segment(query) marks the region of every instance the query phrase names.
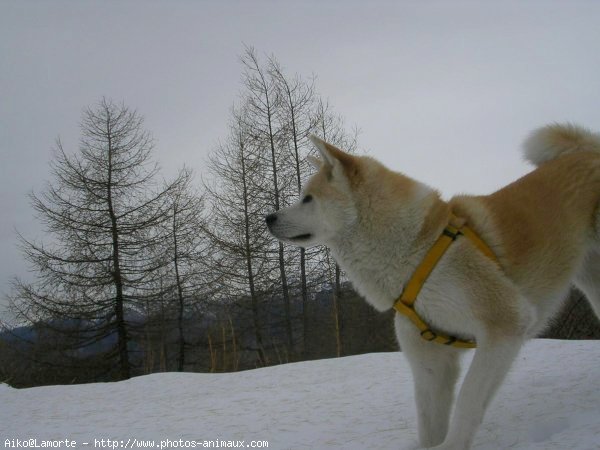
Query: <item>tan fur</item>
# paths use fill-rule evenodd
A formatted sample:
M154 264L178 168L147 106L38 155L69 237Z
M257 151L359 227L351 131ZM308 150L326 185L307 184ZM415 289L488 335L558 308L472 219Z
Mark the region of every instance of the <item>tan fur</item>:
M488 196L458 196L445 203L438 192L402 174L391 171L372 158L352 156L316 138L312 138L322 157L320 168L307 184L304 193L311 198L267 216L269 230L280 239L301 246L326 244L358 291L379 311L391 308L419 263L451 220L466 222L496 254L499 264L483 254L468 238L458 238L439 261L422 288L415 304L416 311L434 331L477 341L477 349L457 399L455 412L450 423L450 409L458 373L457 350L422 340L418 329L404 316L397 315L395 319L397 337L413 371L420 438L422 446L446 450L467 450L490 401L525 339L538 333L558 309L572 282L586 293L596 313L600 316L600 280L596 273L600 265L600 135L572 125L553 125L536 131L526 141L526 155L541 166L520 179Z
M504 272L532 299L543 301L546 295L572 278L585 254L585 242L593 237L597 206L600 200L600 154L587 152L569 154L549 162L522 178L489 196L475 197L458 197L451 200L451 207L459 214L464 211L474 227L491 242L501 261ZM470 202L478 203L479 208L466 207Z

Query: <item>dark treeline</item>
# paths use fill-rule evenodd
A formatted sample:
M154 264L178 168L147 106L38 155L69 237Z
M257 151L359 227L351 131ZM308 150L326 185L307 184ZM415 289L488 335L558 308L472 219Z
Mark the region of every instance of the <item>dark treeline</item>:
M269 303L262 303L260 310L264 339L264 362L257 355L251 308L240 299L214 304L208 313L189 313L183 320L184 335L186 342L184 371L201 372L227 372L297 361L300 356L287 354L283 299L275 298ZM118 372L105 356L116 343L116 336L110 336L96 344L75 350L69 350L78 344L76 334L58 332L41 323L30 327L14 329L0 336L0 371L3 381L17 387L25 387L46 384L65 384L98 381L110 381L119 379ZM391 313L379 314L344 284L341 296L342 306L338 320L342 324L338 335L332 313L332 291L323 291L311 296L307 306L308 326L306 340L302 336L302 305L300 297L292 305L293 323L298 345L301 341L307 345L302 359L317 359L379 351L393 351L398 349L393 332ZM131 317L131 325L134 329L129 344L129 353L132 376L179 369L179 356L177 314L174 308L146 317ZM76 331L76 323L64 324L65 330ZM338 341L343 343L343 349L338 349Z
M378 314L353 292L325 248L303 250L285 246L268 235L263 216L295 201L310 171L305 158L313 151L307 138L312 132L349 151L356 151L356 131L347 130L341 117L317 93L314 79L287 74L275 57L260 59L252 48L246 48L241 58L242 90L230 115L229 132L212 151L199 181L185 165L174 178L165 180L153 158L154 142L140 114L126 106L106 99L83 111L79 149L67 149L57 140L49 184L42 193L31 193L30 202L46 233L43 242L19 236L21 249L35 276L33 281L15 278L9 300L17 325L5 326L0 336L0 381L16 386L117 380L159 371L233 371L287 362L397 349L393 334L392 313ZM598 323L576 295L566 306L563 317L549 332L549 337L600 337Z

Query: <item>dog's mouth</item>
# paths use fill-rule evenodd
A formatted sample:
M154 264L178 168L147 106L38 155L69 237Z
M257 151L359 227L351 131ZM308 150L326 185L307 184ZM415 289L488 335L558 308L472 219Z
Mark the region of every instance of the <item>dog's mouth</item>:
M301 242L309 240L311 237L312 239L312 234L308 233L304 233L306 234L302 234L295 236L291 237L290 240L296 242Z

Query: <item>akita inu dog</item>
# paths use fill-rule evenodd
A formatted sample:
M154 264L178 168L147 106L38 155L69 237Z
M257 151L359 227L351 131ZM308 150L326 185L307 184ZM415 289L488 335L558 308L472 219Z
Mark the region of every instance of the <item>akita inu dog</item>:
M402 174L391 171L370 157L352 156L315 137L311 138L322 158L309 158L318 171L308 182L298 203L265 217L271 233L281 241L304 247L325 243L357 289L378 311L396 307L395 328L401 349L411 365L415 385L420 445L428 448L462 450L469 448L487 407L525 340L539 333L559 309L572 283L585 293L596 314L600 316L600 163L600 134L569 124L548 126L533 132L525 143L525 157L539 168L489 196L456 196L446 203L437 191ZM457 398L451 422L450 411L459 370L458 355L472 341L477 348ZM406 290L412 291L412 298L404 299Z

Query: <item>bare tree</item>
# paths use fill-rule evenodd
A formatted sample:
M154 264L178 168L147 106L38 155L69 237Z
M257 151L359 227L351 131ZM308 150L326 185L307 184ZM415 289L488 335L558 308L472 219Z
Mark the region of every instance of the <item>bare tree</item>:
M267 362L259 307L262 293L266 292L269 268L267 257L270 242L264 231L265 191L266 172L260 157L249 143L253 139L250 135L244 119L245 109L233 110L230 134L225 142L219 145L210 157L209 168L213 183L205 186L212 213L209 221L208 234L216 250L213 256L212 266L222 281L221 295L230 298L249 299L252 313L254 344L260 364L264 366Z
M53 180L42 194L31 194L31 202L48 235L47 243L38 243L21 236L21 247L38 278L32 284L16 278L14 284L16 291L11 305L20 318L32 322L42 320L49 324L75 319L85 325L76 346L80 347L104 340L116 333L116 343L106 356L110 360L117 359L118 377L125 380L131 376L131 365L128 348L131 333L128 315L133 313L146 294L143 289L160 265L152 254L165 238L158 226L169 219L169 195L174 185L161 186L157 181L158 166L150 160L154 142L149 132L143 128L143 118L135 111L103 98L96 107L85 109L82 118L79 151L69 155L58 139L52 167Z
M289 197L286 193L289 188L290 177L282 176L285 167L282 162L284 158L281 146L276 145L283 130L277 120L277 113L281 103L276 84L267 68L261 65L254 49L250 47L246 47L244 55L240 59L245 68L244 74L245 96L244 104L246 112L243 116L246 128L250 131L252 139L252 145L266 153L270 167L271 187L268 191L272 202L270 210L278 210L282 204L282 199ZM294 343L290 297L286 264L286 258L283 243L276 243L280 285L284 304L284 315L288 356L294 353Z
M275 261L255 253L247 259L255 266L260 263L261 272L268 276L272 267L279 273L277 279L273 278L270 290L281 293L284 309L283 313L287 352L287 359L295 355L295 336L296 316L292 312L292 295L298 292L302 303L302 352L307 352L308 304L312 292L319 290L317 286L329 280L325 267L319 263L328 257L321 248L308 251L287 248L280 242L270 241L262 220L264 212L275 210L295 200L302 189L304 179L310 171L305 157L313 150L307 136L312 132L325 135L334 142L352 151L355 146L355 139L344 130L343 120L331 112L329 106L320 100L315 92L314 79L304 80L301 76L288 77L275 57L270 57L264 66L259 60L253 48L248 47L241 59L245 69L243 81L244 89L241 95L242 106L235 120L238 140L236 153L246 155L242 159L258 176L248 177L247 190L243 193L244 205L258 208L257 226L249 228L247 236L260 235L268 257L274 244ZM225 177L232 175L225 173L233 167L230 162L218 172ZM338 267L336 292L340 291L340 275ZM256 274L246 271L251 279L256 280Z
M289 165L293 168L293 172L298 196L302 190L302 181L308 170L306 158L311 146L308 137L315 125L315 109L317 97L314 86L314 77L307 82L297 74L292 79L285 75L281 66L274 56L269 61L269 71L274 80L280 101L277 111L278 118L284 131L279 138L282 146L288 150L290 161ZM302 320L303 352L307 350L307 340L308 318L307 309L309 294L307 279L306 249L300 248L300 276L302 307Z
M167 259L168 278L173 281L168 285L174 292L176 316L177 340L177 371L183 371L185 364L185 352L187 347L184 330L184 318L186 311L193 307L192 303L207 294L209 281L207 258L210 252L207 239L203 232L205 219L204 215L204 198L192 187L193 175L191 169L183 168L177 178L177 182L171 186L165 186L169 193L170 210L169 219L164 225L164 234L169 237L164 241L164 247L159 256Z

